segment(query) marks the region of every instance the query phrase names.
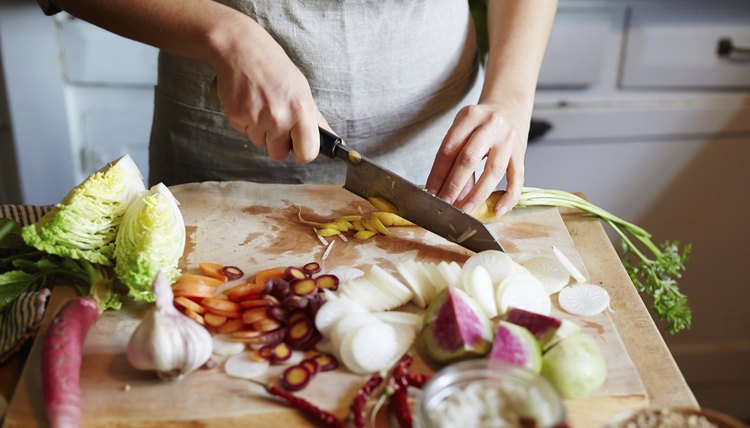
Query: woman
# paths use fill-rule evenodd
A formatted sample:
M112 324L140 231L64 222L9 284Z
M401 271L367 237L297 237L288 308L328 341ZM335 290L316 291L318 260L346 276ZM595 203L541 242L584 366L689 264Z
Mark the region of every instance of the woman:
M319 155L319 126L333 130L355 149L416 183L426 181L427 190L469 212L507 176L507 191L495 208L502 215L516 204L523 184L525 148L537 77L556 9L556 0L488 0L487 18L490 47L484 76L478 65L475 35L467 0L102 0L53 0L54 5L42 4L48 14L61 9L110 31L161 48L150 152L150 181L171 184L192 181L243 179L262 182L343 182L343 165ZM485 165L474 185L474 174L486 156ZM211 97L212 80L216 80L218 97Z

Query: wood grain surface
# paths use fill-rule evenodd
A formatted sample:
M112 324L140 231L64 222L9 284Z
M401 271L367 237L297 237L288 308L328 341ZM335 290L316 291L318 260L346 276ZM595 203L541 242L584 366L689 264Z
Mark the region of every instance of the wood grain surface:
M245 381L228 378L219 368L198 371L178 382L164 382L130 367L124 353L129 337L145 307L131 303L122 311L105 313L88 336L85 345L81 381L84 426L98 427L121 426L310 426L308 422L292 409L267 396L261 389ZM317 221L372 210L368 203L334 185L266 185L232 182L181 185L171 188L180 203L188 230L188 240L181 264L185 271L196 271L198 262L206 261L239 266L248 273L275 266L300 265L320 258L326 248L309 227L296 220L300 210L305 219ZM566 402L571 424L577 427L596 427L620 411L647 405L651 394L642 380L654 381L658 375L637 370L627 350L645 357L637 345L654 346L656 355L669 355L663 343L650 337L641 342L627 337L627 349L609 313L583 319L564 314L556 308L555 315L575 320L599 342L607 361L608 377L604 386L592 396ZM637 295L619 296L619 289L629 284L609 283L609 271L614 269L605 248L592 250L604 254L588 259L585 265L557 209L551 208L517 209L504 220L491 226L510 253L545 253L556 245L584 272L591 272L593 281L601 283L613 292L615 315L621 308L617 306L642 303ZM418 227L391 228L392 234L361 242L350 239L347 243L337 238L325 263L326 270L341 266L366 267L374 263L393 273L395 263L406 258L427 261L463 261L472 253ZM33 349L14 395L5 427L46 426L41 406L38 353ZM355 393L366 378L340 370L319 374L300 395L343 417ZM283 368L278 366L269 371L267 379L275 379ZM605 266L592 266L591 260L600 260ZM667 372L673 378L683 379L678 372ZM656 367L663 368L670 364L654 363ZM605 236L602 241L612 249Z

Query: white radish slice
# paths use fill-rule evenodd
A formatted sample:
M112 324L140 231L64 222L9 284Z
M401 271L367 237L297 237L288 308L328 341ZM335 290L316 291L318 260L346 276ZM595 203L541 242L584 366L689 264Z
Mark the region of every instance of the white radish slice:
M374 287L367 278L364 276L349 280L340 287L340 296L346 297L359 304L368 311L376 310L374 305L377 303L378 296L374 294Z
M426 294L422 287L422 281L417 279L417 275L412 266L412 260L407 262L403 262L396 265L396 269L404 280L404 282L411 290L413 294L412 301L421 308L426 308L425 294Z
M603 288L597 285L591 284L579 284L562 289L558 296L558 301L562 309L574 315L587 316L592 316L601 313L610 306L610 297L607 291Z
M417 333L415 330L409 329L393 327L396 334L396 351L393 359L395 360L398 359L411 349L415 341ZM396 361L391 360L388 364L388 367L392 367Z
M431 270L428 266L428 263L414 262L413 265L413 270L415 277L422 283L421 287L424 293L423 296L427 305L435 298L438 292L437 287L433 283L431 274Z
M530 274L540 281L549 295L559 292L564 287L568 284L571 276L568 270L559 262L557 258L549 256L536 256L525 261L522 266L528 270Z
M241 342L229 340L229 339L221 335L213 335L212 338L213 349L212 353L221 356L229 356L241 353L245 350L245 344Z
M326 273L334 275L338 277L340 283L345 282L351 279L353 279L364 275L364 271L357 268L351 267L337 267Z
M379 312L371 314L381 321L391 325L399 331L402 327L409 327L418 332L422 327L423 320L423 316L424 315L400 311L389 311L385 312Z
M460 270L457 274L447 262L441 261L437 266L441 274L448 286L460 287L461 283L461 277Z
M365 280L370 285L370 289L367 290L368 294L371 294L368 301L370 311L380 311L397 305L395 298L387 287L387 285L381 286L381 281L374 278L368 273L362 278L358 279L358 281Z
M476 300L490 318L493 318L498 315L498 308L496 302L493 283L488 271L481 265L469 269L463 273L463 287L466 292Z
M453 275L457 278L457 282L456 287L461 288L463 284L462 283L462 268L460 264L454 261L454 262L449 263L449 268L453 271Z
M350 371L360 374L367 374L387 369L398 351L398 342L396 333L393 327L381 322L367 324L349 332L344 338L340 347L340 355L342 362Z
M344 337L350 332L362 326L373 323L381 323L373 316L367 312L354 312L345 315L337 321L329 331L329 337L335 350L339 349Z
M352 300L347 297L341 297L335 300L326 302L322 305L315 316L315 325L318 331L325 335L336 321L345 315L352 312L365 312L364 308Z
M575 280L575 281L579 283L583 283L586 281L586 277L582 274L580 270L576 268L574 264L557 248L554 246L551 247L555 256Z
M443 276L437 264L431 263L421 263L423 270L426 274L430 281L435 291L436 295L449 286L447 279Z
M463 268L463 272L467 271L475 267L480 265L484 267L490 275L494 284L497 285L504 279L517 271L518 264L507 254L503 252L495 250L487 250L475 254L465 261Z
M550 315L552 306L549 296L541 283L532 277L524 275L515 275L506 279L497 290L496 296L498 309L500 313L504 313L511 308L515 308L522 309L544 315Z
M228 358L224 366L224 371L230 376L243 379L252 379L265 373L271 364L266 360L256 361L250 352L242 352Z
M403 305L407 303L412 299L413 295L412 291L406 286L393 276L378 266L373 265L366 275L370 281L376 285L380 290L392 297L390 302L381 309L383 310L389 310Z

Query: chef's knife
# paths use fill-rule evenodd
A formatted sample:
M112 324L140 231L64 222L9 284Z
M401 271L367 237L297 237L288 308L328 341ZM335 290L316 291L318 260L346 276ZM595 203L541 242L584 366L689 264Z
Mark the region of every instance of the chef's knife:
M424 228L463 247L476 252L487 250L504 250L493 234L478 220L394 173L372 162L347 146L342 139L321 128L320 130L321 152L329 157L343 160L347 165L345 189L363 198L378 197L385 199L397 207L399 215Z

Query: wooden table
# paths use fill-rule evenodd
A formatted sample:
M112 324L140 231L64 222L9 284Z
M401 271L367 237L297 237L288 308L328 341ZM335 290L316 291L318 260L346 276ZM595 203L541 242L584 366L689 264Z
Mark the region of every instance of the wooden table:
M643 384L648 403L653 406L678 406L697 407L697 403L665 344L639 295L635 290L600 222L577 212L565 211L563 215L564 223L589 273L591 282L603 284L611 294L613 307L617 310L610 317ZM576 412L588 411L586 407L596 407L598 402L593 399L589 402L581 401L569 408L571 421L589 420ZM4 369L0 373L0 391L12 390L20 375ZM27 379L33 379L34 373L26 373L18 395L28 396L31 390L25 387L32 383ZM28 419L15 417L12 412L9 416L9 426L28 426ZM606 409L600 409L595 420L602 421L607 414ZM38 358L38 341L31 351L31 359ZM632 403L643 403L642 396ZM577 426L597 426L589 423ZM274 413L274 417L283 417L282 414ZM289 419L292 426L295 419ZM37 409L32 412L36 417ZM17 403L11 402L12 408Z

